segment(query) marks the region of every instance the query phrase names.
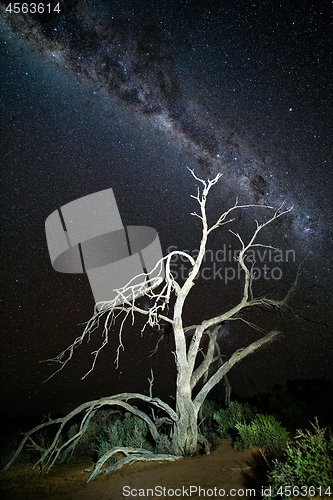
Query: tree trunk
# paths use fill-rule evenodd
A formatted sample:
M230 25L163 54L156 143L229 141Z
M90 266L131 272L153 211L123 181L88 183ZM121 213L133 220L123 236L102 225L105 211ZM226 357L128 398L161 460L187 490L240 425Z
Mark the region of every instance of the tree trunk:
M198 436L197 423L197 412L191 398L191 393L190 386L189 383L187 389L181 386L177 385L176 412L180 419L174 423L172 441L172 451L173 455L191 456L196 453Z

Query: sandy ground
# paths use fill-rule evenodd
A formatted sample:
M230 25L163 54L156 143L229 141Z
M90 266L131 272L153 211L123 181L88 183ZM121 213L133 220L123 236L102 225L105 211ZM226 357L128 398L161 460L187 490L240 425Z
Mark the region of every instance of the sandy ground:
M111 500L141 498L202 498L206 497L219 498L223 495L235 498L260 498L262 487L265 483L267 468L259 450L237 451L232 448L231 440L220 440L211 454L181 459L175 462L147 463L139 462L123 468L111 475L101 475L87 485L89 473L84 470L93 466L91 462L76 459L66 464L58 464L47 474L43 475L37 470L32 471L30 464L12 466L9 471L0 473L1 500L8 500Z

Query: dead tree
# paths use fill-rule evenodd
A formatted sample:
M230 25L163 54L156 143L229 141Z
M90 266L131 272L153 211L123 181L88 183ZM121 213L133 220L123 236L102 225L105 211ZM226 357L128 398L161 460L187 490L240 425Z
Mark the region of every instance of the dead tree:
M284 308L296 287L298 275L285 297L279 300L263 297L254 297L252 288L254 262L246 257L249 250L257 247L274 248L257 242L258 235L267 226L291 210L280 208L275 211L271 207L256 205L238 205L238 200L209 227L206 212L206 202L209 191L218 181L221 175L207 181L200 179L191 171L193 176L201 185L196 196L192 196L198 203L200 212L191 214L200 220L202 228L200 247L196 258L183 251L174 251L159 261L152 273L154 279L145 274L140 285L136 277L121 289L117 290L117 297L111 302L105 302L95 306L94 313L81 335L66 349L51 361L60 364L59 368L53 375L64 368L71 359L76 348L98 331L102 332L101 346L93 353L93 363L85 377L94 369L98 355L108 343L110 331L115 324L119 324L119 343L116 353L116 366L119 362L120 352L124 348L122 336L125 322L128 317L134 322L137 316L144 316L146 320L143 329L150 327L155 330L166 329L166 324L174 337L175 349L174 355L177 373L175 408L155 397L134 393L125 393L85 403L63 418L50 421L35 428L26 435L17 452L6 468L12 464L27 440L32 441L31 435L48 425L60 425L51 446L44 450L38 463L42 463L43 467L50 468L58 458L68 457L87 428L92 417L102 407L117 405L142 418L146 422L153 440L158 443L162 423L168 423L170 427L170 455L156 455L141 449L112 449L100 459L89 479L102 471L110 472L123 464L139 460L174 460L183 456L195 454L198 441L203 443L208 453L209 448L203 437L198 434L198 413L211 389L222 380L234 365L281 333L275 330L267 332L241 317L239 312L259 306L263 308ZM237 233L230 230L239 243L240 249L236 259L243 272L242 297L238 304L229 310L210 318L204 318L200 324L183 327L183 312L186 300L191 290L204 258L208 236L214 231L235 220L229 216L235 211L250 207L260 207L273 212L263 224L257 221L252 235L247 242ZM258 339L238 350L225 360L217 346L217 338L220 325L231 320L241 321L258 332ZM175 255L185 257L192 267L182 285L172 275L170 264ZM84 414L79 431L66 442L60 441L61 432L68 421L80 413ZM148 287L147 295L152 306L147 310L138 306L134 298L140 295L140 286ZM141 400L163 413L164 417L157 417L153 410L150 416L128 401ZM103 465L110 456L121 451L125 458L112 467L102 469ZM204 335L208 339L204 354L199 346ZM216 372L207 376L210 366L217 362ZM193 331L190 341L186 343L186 334ZM156 279L161 285L156 289Z

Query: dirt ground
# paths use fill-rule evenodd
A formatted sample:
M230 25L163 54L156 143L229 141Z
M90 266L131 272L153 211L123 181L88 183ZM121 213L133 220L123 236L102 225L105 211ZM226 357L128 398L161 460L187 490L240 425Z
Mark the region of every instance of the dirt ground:
M13 465L11 469L0 473L0 499L6 500L111 500L141 498L190 498L194 499L206 497L219 498L223 495L235 498L261 498L261 490L266 478L267 467L259 450L237 451L232 448L231 440L220 440L211 454L181 459L174 462L156 462L136 463L130 466L125 466L111 475L101 475L87 485L89 474L85 469L92 468L93 463L85 460L74 459L67 464L56 465L48 474L42 475L37 469L33 471L31 464Z

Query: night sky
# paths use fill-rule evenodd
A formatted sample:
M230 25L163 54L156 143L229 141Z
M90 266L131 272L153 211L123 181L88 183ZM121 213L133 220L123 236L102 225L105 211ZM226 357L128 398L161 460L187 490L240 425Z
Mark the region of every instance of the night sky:
M151 367L155 374L154 394L173 404L175 373L172 338L160 341L158 353L149 358L159 335L148 330L141 336L142 321L127 326L118 371L114 365L117 331L99 358L94 372L81 381L92 361L91 353L102 341L98 332L78 351L66 369L42 385L57 367L39 361L56 356L79 336L93 311L94 301L86 275L60 274L51 267L45 236L45 219L55 210L74 199L112 187L124 225L151 226L158 231L164 256L172 249L194 251L200 244L200 221L189 214L198 209L192 195L199 186L186 167L205 179L222 172L223 176L211 192L207 208L211 223L238 198L241 203L294 207L292 212L268 228L260 237L260 242L280 248L283 258L275 263L267 253L263 260L281 279L270 279L264 274L254 283L254 294L282 297L293 281L299 264L305 259L297 293L292 300L293 312L250 311L245 318L267 329L282 329L284 336L265 346L233 368L229 376L234 391L243 397L257 391L267 391L289 379L333 377L332 260L333 85L332 2L302 0L278 2L248 0L206 1L73 1L59 2L60 12L37 14L5 13L7 3L1 2L1 172L2 210L1 239L2 271L1 416L54 414L64 412L87 400L126 391L148 393ZM185 309L184 324L191 325L229 309L241 299L241 286L237 276L225 282L225 267L236 267L232 261L222 262L222 251L240 248L234 236L224 227L211 235L205 266L211 270L199 277ZM240 323L233 322L225 328L221 348L227 355L255 340L259 334ZM272 212L267 209L239 210L230 228L248 238L255 227L254 217L261 221ZM181 259L174 263L174 270L180 272ZM149 302L142 297L140 304L149 307ZM214 391L216 398L224 392Z

